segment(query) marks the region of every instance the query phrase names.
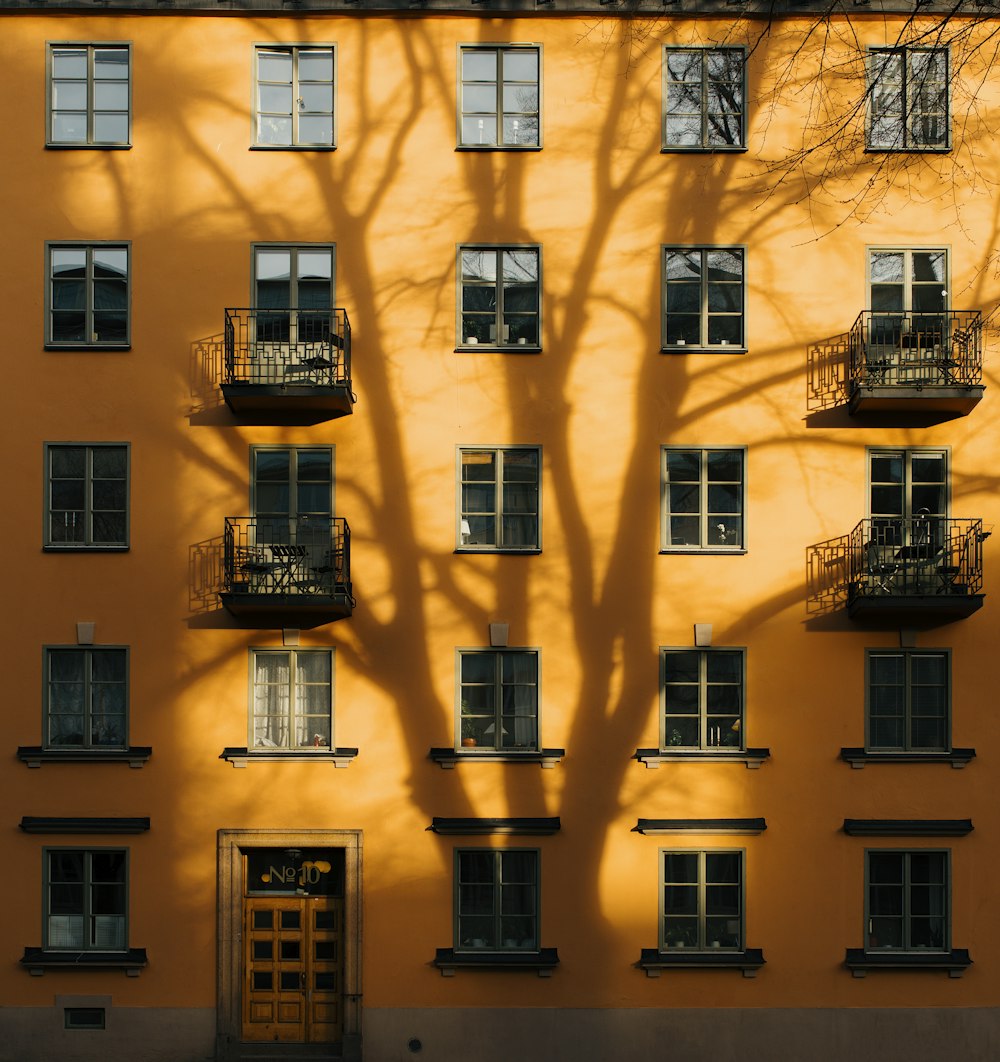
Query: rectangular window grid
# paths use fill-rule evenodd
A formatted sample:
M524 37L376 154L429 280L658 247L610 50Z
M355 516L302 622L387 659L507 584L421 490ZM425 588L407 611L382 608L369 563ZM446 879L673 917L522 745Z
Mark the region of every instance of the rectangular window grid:
M664 122L663 131L663 150L719 150L745 147L744 123L745 101L745 52L740 48L683 48L667 47L664 52L663 75Z
M253 692L252 747L259 750L280 749L330 749L332 740L332 653L327 650L256 650L252 652Z
M869 114L867 148L874 150L947 150L950 142L949 115L949 58L947 48L924 48L900 47L868 50L868 67Z
M742 449L665 447L662 451L663 549L741 550L744 546L744 453Z
M122 147L130 144L130 47L126 45L66 43L49 45L50 84L48 144L52 145L86 147Z
M127 852L121 849L101 848L91 850L69 849L51 849L46 852L46 917L45 948L49 950L76 951L126 951L127 889Z
M78 749L112 748L121 749L127 746L128 652L126 648L66 648L45 649L46 697L46 747Z
M539 854L537 850L517 849L500 850L471 849L456 851L457 898L456 911L456 951L537 951L539 936Z
M538 652L529 650L483 650L460 650L460 701L459 724L461 748L496 751L529 751L538 749Z
M127 346L129 342L129 246L124 244L49 244L48 249L49 310L46 340L48 344L75 348L91 346Z
M256 94L255 145L267 147L305 147L314 148L335 146L334 112L335 98L335 53L332 45L325 47L303 46L264 46L256 48Z
M950 689L949 656L946 652L896 650L892 651L868 650L867 655L868 730L867 746L870 751L915 751L938 752L949 750L949 693Z
M664 294L663 348L743 349L745 345L744 326L744 251L740 248L718 248L665 247L663 264Z
M682 851L662 851L662 911L660 945L661 951L674 951L679 949L739 951L743 949L743 852L739 850L721 851Z
M663 697L663 750L739 751L743 748L744 680L745 653L742 649L713 649L661 649L661 669Z
M539 248L512 247L462 247L459 252L460 301L458 345L464 347L485 345L491 348L538 348L540 341L540 253Z
M128 488L129 458L127 446L115 444L51 444L46 449L46 476L48 485L46 543L49 547L72 548L122 548L128 546Z
M500 148L539 147L539 83L540 49L532 46L493 47L489 46L469 46L460 49L461 78L460 147Z
M464 449L460 451L461 490L458 545L464 549L540 549L539 520L539 476L540 454L537 448L491 448L487 449Z
M890 851L868 850L866 854L867 894L867 924L866 947L868 951L949 951L949 853L945 851Z

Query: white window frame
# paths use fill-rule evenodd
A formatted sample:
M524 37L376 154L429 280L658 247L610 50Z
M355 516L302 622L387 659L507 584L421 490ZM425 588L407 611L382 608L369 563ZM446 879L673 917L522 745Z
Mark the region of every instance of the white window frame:
M739 245L694 245L662 244L661 249L661 319L662 325L661 350L672 353L698 352L745 354L748 348L747 327L747 248ZM710 255L734 255L739 261L739 281L711 279ZM671 255L699 256L697 280L669 277ZM698 309L694 312L685 305L683 310L671 309L675 289L679 295L694 290L697 284ZM739 310L719 309L718 296L738 288ZM678 336L678 319L690 319L695 317L698 321L698 336ZM738 320L738 341L718 336L726 321Z
M44 549L54 551L122 551L130 549L130 464L131 448L128 443L116 442L50 442L43 445L43 477L45 489L43 524L44 528ZM94 537L94 512L93 498L94 490L93 460L95 451L117 449L123 451L125 463L125 488L124 533L121 541L96 541ZM83 510L54 509L52 503L52 455L56 450L83 449L85 453L85 467L84 482L85 502ZM53 536L53 512L81 512L84 524L84 535L80 540L56 540ZM101 512L121 512L117 509L95 510Z
M661 552L698 553L746 553L746 538L747 484L747 446L685 446L673 444L661 447L660 503L661 525ZM671 485L669 464L671 454L695 454L699 459L698 508L696 512L672 512L670 493ZM740 477L738 481L709 479L709 456L718 453L729 454L740 463ZM728 487L736 483L740 497L736 511L713 513L710 507L713 484ZM683 518L698 518L698 543L674 543L671 522L672 517ZM694 479L678 482L694 484Z
M720 647L661 646L659 650L660 672L660 748L663 753L718 754L738 755L746 751L747 677L747 652L745 647ZM712 656L719 658L722 654L739 657L740 675L738 682L709 682L708 661ZM669 674L668 660L683 653L696 655L698 659L698 682L668 682ZM696 712L669 711L667 692L668 686L696 686L698 704ZM712 686L736 687L739 701L737 711L723 711L710 704L709 691ZM681 721L691 718L697 719L698 739L696 744L684 744L684 737L674 719ZM736 725L726 725L726 720L735 717Z
M129 849L120 847L60 846L43 848L43 950L47 952L106 952L119 954L128 952L129 928ZM78 912L52 914L52 856L60 853L83 854L83 874L80 884L83 896L83 901ZM123 858L122 882L94 882L92 867L94 855L120 854ZM96 912L92 889L102 884L114 886L121 885L123 892L123 910L112 914ZM83 932L81 940L58 939L61 932L69 937L74 929L69 919L81 919ZM100 932L113 929L117 941L111 946L98 939Z
M865 748L868 753L933 754L949 753L951 749L951 691L952 677L950 649L897 648L869 649L865 650ZM903 698L903 710L900 716L904 737L901 744L881 744L873 741L873 703L875 699L874 660L883 657L897 657L902 659L904 672L902 686ZM919 685L913 680L914 661L921 658L933 658L942 660L943 679L941 683L927 683L928 686L940 687L943 691L944 707L942 716L926 716L931 719L943 719L943 743L932 747L914 744L914 720L922 717L914 714L913 691Z
M507 43L471 42L458 45L457 72L457 119L456 142L459 150L486 151L538 151L542 146L542 45L533 43ZM514 110L505 106L503 65L506 55L534 52L537 64L537 78L535 82L520 80L506 82L510 84L533 85L537 99L536 110ZM465 78L464 58L468 53L489 52L496 55L496 79L488 81ZM465 109L465 87L494 84L496 92L496 108L491 111ZM519 140L525 119L535 122L536 136L534 142ZM472 122L477 122L475 139L465 139L465 121L467 117ZM496 122L497 136L491 140L485 139L485 124L490 119ZM505 120L509 116L511 124L511 141L505 142Z
M47 349L71 349L118 350L129 349L131 345L131 330L132 258L130 241L47 241L45 245L45 298L46 302L45 323L45 345ZM54 273L54 254L65 251L85 253L84 278L68 278L73 282L84 284L84 338L56 338L55 314L64 308L56 306L58 300L55 295L57 278ZM124 313L125 335L122 339L100 338L95 330L96 322L95 315L109 311L98 308L97 286L106 278L98 277L95 265L95 256L107 251L124 252L126 261L124 311L116 310L109 312Z
M742 47L722 46L680 46L666 45L662 53L662 115L661 120L662 152L738 152L746 150L747 106L746 49ZM671 114L671 85L687 83L672 79L669 64L670 57L681 52L701 57L700 101L699 115L701 128L698 144L671 143L669 137L669 122ZM738 112L724 112L728 115L739 113L739 134L736 144L723 141L713 142L711 137L708 88L713 79L708 76L708 65L712 56L720 53L733 56L738 55L740 64L740 79L739 83L740 107ZM693 117L696 112L690 111L686 113Z
M249 675L248 750L252 753L274 754L280 752L301 753L313 751L327 754L335 749L334 722L335 655L333 648L311 647L272 647L252 647L249 652ZM283 719L288 740L286 744L272 743L257 743L257 694L258 688L257 661L260 656L288 656L288 683L281 686L286 690L285 701L287 712L283 715L274 717ZM327 693L326 711L321 715L327 722L328 736L317 731L303 744L296 744L293 740L301 714L297 710L297 664L299 656L323 657L328 661L329 683L306 683L307 686L325 686ZM318 713L307 713L305 718L319 718ZM268 713L261 713L261 718L269 718Z
M661 953L677 954L681 952L734 954L745 952L746 926L745 884L746 880L746 850L741 848L664 848L659 850L659 949ZM738 940L735 945L723 943L722 937L711 939L708 923L710 917L723 919L725 915L709 915L708 891L712 884L708 879L708 866L710 857L738 857L739 881L735 884L722 882L722 887L735 887L738 897L738 916L724 920L727 924L721 932L730 934L734 931L728 923L735 921L739 924L734 932ZM697 938L693 943L682 938L691 935L680 932L680 927L667 928L667 891L668 887L687 888L696 883L667 881L667 859L672 856L698 857L696 914Z
M504 952L509 953L536 953L540 951L541 929L541 851L536 848L512 848L455 848L454 879L454 949L456 953L468 954ZM531 938L503 937L503 921L504 855L513 854L533 857L534 882L511 882L520 889L526 885L534 888L533 911L526 916L522 911L512 917L527 917L533 920L534 933ZM493 874L491 883L467 882L462 875L462 860L465 855L488 855L493 857ZM463 908L463 894L465 890L474 890L478 887L489 887L492 893L491 915L466 914ZM475 937L463 935L462 928L463 918L488 918L494 923L489 937Z
M486 351L501 351L509 353L536 353L541 350L542 334L542 250L540 244L480 244L466 243L457 246L456 281L457 286L456 309L456 350L465 352ZM504 283L503 269L506 253L514 255L535 255L535 310L507 309L505 294L508 289L531 288L531 284ZM466 279L464 260L466 254L495 256L494 280L478 279L471 275ZM465 292L467 288L471 291L482 290L492 292L495 308L491 311L465 308ZM521 323L535 319L535 340L530 342L530 335L516 336L511 334L514 327L511 318L520 319ZM489 333L484 339L474 334L477 321L487 326Z
M541 650L536 647L458 647L456 651L455 748L469 754L478 752L516 756L541 751ZM532 657L534 664L534 714L523 718L533 719L533 735L530 741L517 743L518 735L516 729L518 718L514 712L506 713L504 709L504 687L510 685L525 686L531 683L504 683L503 659L510 656ZM463 711L463 691L466 686L483 686L488 684L492 686L493 702L492 720L485 731L492 730L495 741L489 745L480 744L474 733L476 729L468 720ZM494 674L491 682L469 683L463 682L463 659L474 656L493 658ZM508 733L504 724L505 719L514 727L511 744L504 744L503 737ZM476 718L486 718L486 712L481 712ZM500 741L495 740L499 729Z
M120 751L128 748L130 665L129 647L120 645L54 645L43 647L43 680L44 686L43 747L48 750L89 752L98 751ZM78 714L82 717L82 739L80 743L60 743L52 739L52 722L55 715L68 713L56 713L52 711L54 681L52 675L53 653L80 656L84 661L82 698ZM117 654L123 659L123 704L121 716L121 740L114 743L93 741L94 715L108 713L94 713L94 693L93 664L94 656Z
M945 47L922 47L898 45L885 47L869 47L866 56L867 99L866 150L873 152L888 152L892 151L945 153L951 150L951 74L949 49ZM919 76L912 68L916 56L943 56L945 69L943 82L945 95L943 116L928 112L931 116L943 120L945 128L943 138L925 141L920 135L914 136L911 124L922 116L915 111L912 101L919 98L920 89ZM885 84L893 75L892 67L898 69L900 113L891 117L898 119L898 129L892 138L877 138L876 123L880 120L876 113Z
M253 106L252 148L262 150L305 150L312 151L335 150L337 146L337 125L338 69L337 45L331 42L303 43L260 42L253 45L253 61L252 79L254 99ZM305 111L299 75L300 52L330 52L332 67L332 101L330 110ZM267 52L288 54L292 61L292 109L290 113L264 110L261 105L262 86L272 83L261 78L261 56ZM301 139L299 133L299 117L327 116L331 119L331 136L329 141L306 141ZM288 117L291 123L292 134L288 143L274 143L262 139L262 120L268 116ZM327 84L323 81L307 82L303 84Z
M62 149L127 149L131 147L132 116L132 43L123 41L48 41L46 48L46 147ZM85 49L87 71L85 80L86 106L85 112L75 109L69 113L86 114L87 135L85 140L59 140L54 134L54 116L62 108L57 108L57 83L55 55L60 49ZM127 74L125 80L127 96L126 112L126 136L124 140L102 140L97 138L95 131L95 116L101 112L122 114L119 108L97 108L97 89L104 80L119 83L122 79L100 79L96 77L95 58L97 51L122 51L126 54ZM72 78L66 80L79 83L82 79Z
M541 551L542 535L541 517L542 487L542 452L540 446L505 445L501 446L461 446L457 448L456 487L456 552L537 553ZM536 479L534 484L536 503L534 512L514 512L511 517L535 517L535 541L526 544L508 543L504 534L505 507L504 502L504 488L508 481L505 475L505 454L535 454ZM494 506L492 512L474 512L464 506L465 469L464 456L477 454L491 455L493 459ZM476 516L491 516L495 520L493 542L470 542L476 533L472 531L469 517ZM514 485L531 486L527 481L515 481Z

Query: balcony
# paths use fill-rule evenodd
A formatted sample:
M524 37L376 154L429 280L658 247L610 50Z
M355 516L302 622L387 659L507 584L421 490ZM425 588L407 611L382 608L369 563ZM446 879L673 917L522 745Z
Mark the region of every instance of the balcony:
M226 402L235 413L311 413L333 418L352 413L355 399L351 384L351 329L345 310L237 309L225 309L224 360L222 391Z
M847 538L848 614L851 618L899 622L947 622L969 616L982 606L982 544L990 532L984 532L981 520L923 516L903 519L882 517L863 519Z
M980 311L954 311L942 313L887 313L863 311L854 323L849 336L850 377L849 384L850 413L904 411L967 415L982 398L982 325Z
M293 517L226 517L223 547L223 586L220 596L223 605L231 614L284 623L296 618L305 627L310 619L313 625L351 616L355 603L352 593L350 570L350 530L344 518L316 516Z

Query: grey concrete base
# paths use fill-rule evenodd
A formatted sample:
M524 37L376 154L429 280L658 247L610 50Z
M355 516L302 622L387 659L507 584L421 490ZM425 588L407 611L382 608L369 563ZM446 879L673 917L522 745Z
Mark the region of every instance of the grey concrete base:
M214 1056L216 1008L146 1008L111 1006L106 1009L106 1028L102 1030L68 1030L64 1028L64 1006L40 1007L0 1007L0 1062L150 1062L209 1062ZM104 1005L95 1000L65 996L65 1005Z
M543 1062L772 1062L933 1062L943 1059L960 1059L964 1062L996 1062L1000 1057L1000 1008L868 1009L535 1009L391 1009L365 1008L364 1033L364 1062ZM407 1045L412 1039L421 1041L417 1052Z

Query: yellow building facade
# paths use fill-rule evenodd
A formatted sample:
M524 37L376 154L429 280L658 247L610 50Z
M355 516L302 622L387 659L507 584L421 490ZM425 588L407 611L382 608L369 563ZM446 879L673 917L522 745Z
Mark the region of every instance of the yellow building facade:
M1000 1044L995 662L991 599L997 517L992 312L998 302L992 22L983 12L757 10L732 4L627 10L599 5L201 7L176 4L3 4L0 77L7 87L8 445L13 481L1 536L15 591L7 634L16 649L9 695L0 1060L476 1059L787 1058L994 1058Z

